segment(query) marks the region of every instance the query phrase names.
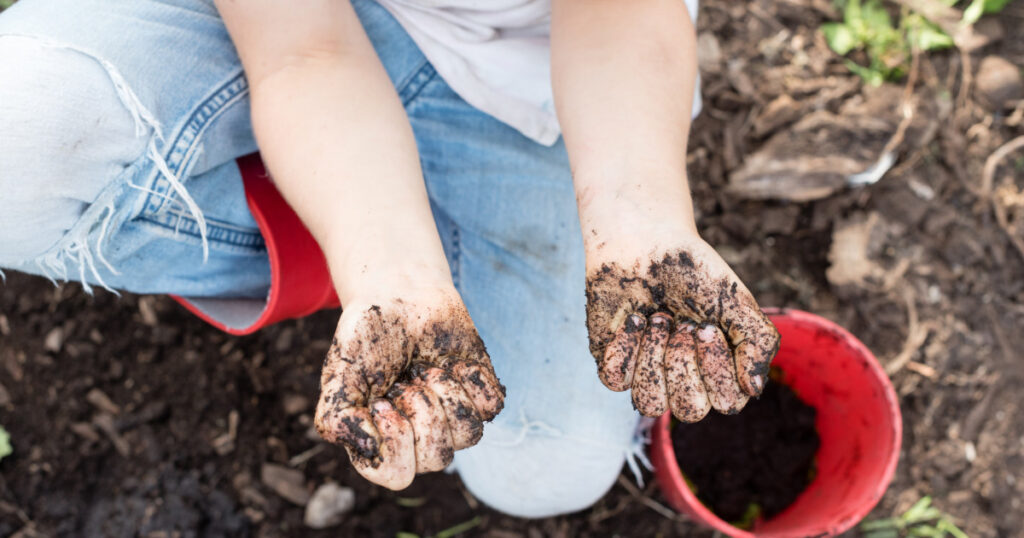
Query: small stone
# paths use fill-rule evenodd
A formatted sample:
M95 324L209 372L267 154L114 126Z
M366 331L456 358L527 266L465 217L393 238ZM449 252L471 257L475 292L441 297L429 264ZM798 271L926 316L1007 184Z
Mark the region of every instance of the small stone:
M100 437L94 426L86 422L78 422L70 425L69 427L72 432L86 440L92 442L99 442Z
M292 349L294 339L296 332L293 327L286 327L281 330L275 343L275 350L282 353Z
M155 303L156 299L153 297L145 296L139 298L138 305L140 315L144 324L153 327L157 326L159 322L159 318L156 311Z
M1005 108L1013 102L1024 98L1024 82L1019 68L1004 58L997 56L988 56L982 60L976 78L976 85L977 95L986 106L994 110Z
M87 394L85 398L87 402L88 402L101 411L114 415L118 415L121 411L119 406L112 401L103 391L97 388L92 388Z
M317 488L306 507L304 521L307 526L314 529L325 529L339 524L347 513L352 509L355 503L355 494L351 488L342 487L334 483L326 483Z
M306 505L310 498L309 492L305 485L305 478L302 472L297 470L288 468L284 466L270 463L264 463L261 468L261 482L283 498L297 505L302 506Z
M60 327L56 327L47 333L44 339L44 349L50 352L55 353L59 352L63 346L64 338L64 330Z
M298 394L286 394L283 398L282 404L285 412L289 416L298 414L308 409L310 403L309 399L302 395Z

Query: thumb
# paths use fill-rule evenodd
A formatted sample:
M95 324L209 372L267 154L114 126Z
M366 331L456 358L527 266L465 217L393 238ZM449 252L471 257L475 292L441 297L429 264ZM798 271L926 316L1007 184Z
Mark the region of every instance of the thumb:
M409 486L415 477L416 463L413 426L394 407L388 400L379 399L372 402L369 409L363 408L354 408L342 412L342 422L347 420L354 425L359 424L340 441L347 451L353 466L361 476L374 483L392 490L400 490ZM357 440L363 436L372 437L376 448L374 456L363 450L362 446ZM350 442L354 436L357 442ZM353 431L356 427L361 431Z

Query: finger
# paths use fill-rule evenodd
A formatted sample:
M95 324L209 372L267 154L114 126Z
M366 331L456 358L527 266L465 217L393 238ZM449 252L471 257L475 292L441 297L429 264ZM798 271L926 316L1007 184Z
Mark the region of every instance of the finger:
M361 366L354 361L341 355L337 348L332 348L328 354L321 372L321 404L325 404L333 408L342 408L367 405L370 388Z
M762 391L768 378L769 367L779 348L780 337L776 328L762 311L754 306L740 321L733 320L729 325L729 335L734 347L734 357L738 378L738 382L743 391L752 396L758 396Z
M379 439L370 419L370 411L366 406L369 389L360 367L342 358L333 349L329 354L322 371L321 382L321 393L316 412L315 424L321 436L329 442L349 446L361 457L371 459L378 458L377 443Z
M634 314L626 317L624 324L615 334L612 340L606 349L603 359L599 367L599 376L603 384L611 390L619 392L630 388L635 367L635 360L646 324L646 320L641 316Z
M704 418L712 407L697 363L696 324L688 321L681 324L669 340L665 355L665 368L667 383L667 393L669 406L676 418L684 422L697 422Z
M322 373L322 385L333 375L340 376L343 384L342 398L356 405L366 405L369 399L382 397L401 372L406 369L411 352L410 341L404 327L404 316L373 305L365 311L346 311L341 317L325 361Z
M350 450L350 454L366 460L375 460L379 458L380 437L373 422L370 410L365 407L331 407L322 400L318 406L315 421L315 425L320 435L329 442L342 445Z
M377 484L393 490L400 490L409 486L414 479L416 467L413 427L408 420L399 413L389 401L382 399L376 399L371 404L369 411L375 428L380 437L379 452L377 458L365 458L349 446L345 445L354 467L366 479Z
M395 406L412 426L415 444L415 470L420 473L444 470L453 459L454 451L443 407L435 394L427 389L421 381L415 380L411 383L396 383L389 394Z
M668 408L665 380L664 358L666 346L670 336L671 324L671 318L668 314L656 313L651 316L648 330L642 341L632 381L632 398L634 406L640 413L646 416L656 417L662 415Z
M472 401L463 389L459 382L443 369L434 367L420 369L416 374L418 379L422 381L430 391L437 395L444 409L451 435L453 448L459 450L475 445L483 435L483 426Z
M712 406L718 411L725 414L734 414L739 412L747 402L749 396L742 391L737 381L735 365L729 348L722 332L713 325L707 324L702 326L696 331L697 337L697 358L702 377Z
M479 418L483 421L490 421L502 410L504 400L505 390L491 369L480 362L464 360L449 360L446 365L451 374L460 384L473 403Z

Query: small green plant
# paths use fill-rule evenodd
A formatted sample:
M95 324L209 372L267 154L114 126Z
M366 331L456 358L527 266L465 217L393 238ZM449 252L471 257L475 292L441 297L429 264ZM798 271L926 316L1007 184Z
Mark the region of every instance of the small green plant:
M851 71L857 74L870 84L877 85L902 78L906 73L914 50L925 52L950 48L955 44L953 38L921 14L903 8L898 24L894 24L888 11L880 0L842 0L843 21L822 24L821 29L830 48L838 54L845 56L854 51L864 51L869 63L865 66L846 58L846 64ZM1011 0L971 0L963 12L961 25L970 25L976 22L982 15L1001 11ZM958 0L928 0L950 6L956 4Z
M863 66L849 59L845 60L848 68L871 84L878 85L887 80L897 80L905 75L913 48L925 51L953 47L953 40L935 25L917 13L903 13L898 26L894 25L889 13L880 0L847 0L843 10L844 18L843 22L824 23L821 28L830 49L843 56L860 49L866 53L869 62L867 66Z
M900 538L907 537L940 538L948 537L959 538L968 538L967 534L954 525L950 517L931 505L931 498L927 496L921 499L899 517L876 520L862 523L859 528L864 538Z
M747 530L753 529L754 525L763 516L763 509L758 503L750 503L742 516L739 520L730 522L731 525L740 529Z
M0 0L0 11L9 7L17 0Z
M963 23L968 24L973 24L979 20L984 14L990 14L999 13L1012 0L973 0L965 10L963 14Z
M5 457L10 455L14 451L10 443L10 436L6 430L0 425L0 460L4 459Z
M446 529L439 532L431 538L453 538L471 530L478 526L482 523L482 519L479 515L469 520ZM403 531L396 534L395 538L423 538L419 534Z

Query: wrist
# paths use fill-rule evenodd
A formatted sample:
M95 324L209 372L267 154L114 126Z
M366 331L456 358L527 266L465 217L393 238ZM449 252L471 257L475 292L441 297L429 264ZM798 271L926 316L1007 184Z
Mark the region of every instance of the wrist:
M410 298L423 295L433 295L438 291L455 292L450 270L439 241L435 249L425 248L422 243L402 246L376 244L368 248L361 248L357 245L341 248L325 249L325 254L337 294L342 306L363 302L377 302L393 298Z
M586 250L589 254L595 250L596 245L610 242L631 243L646 242L646 238L676 235L689 235L697 233L692 203L685 171L664 171L638 170L629 172L589 174L584 171L577 171L574 177L577 193L579 216Z

